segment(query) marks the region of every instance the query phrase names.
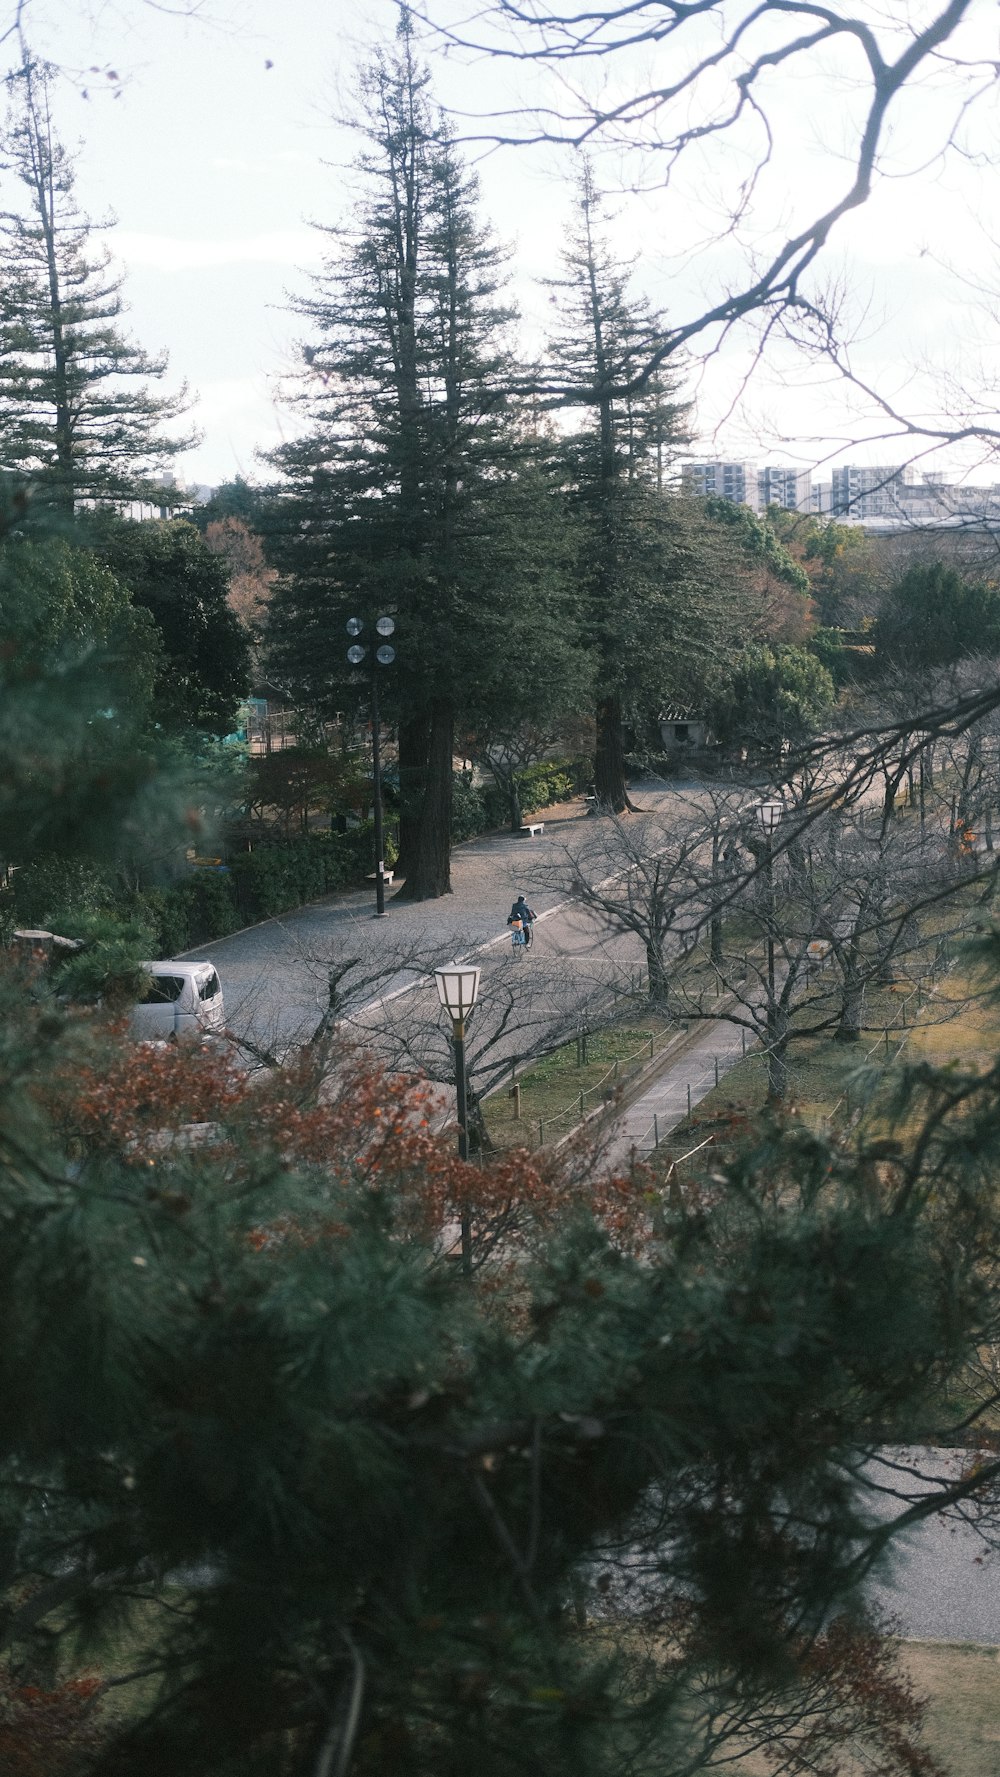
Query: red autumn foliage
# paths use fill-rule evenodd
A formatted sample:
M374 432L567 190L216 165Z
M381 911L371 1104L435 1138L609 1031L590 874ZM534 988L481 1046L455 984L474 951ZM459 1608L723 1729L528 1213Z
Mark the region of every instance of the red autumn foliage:
M221 1045L134 1044L111 1029L92 1058L50 1078L45 1088L46 1107L67 1142L86 1154L114 1156L135 1167L165 1169L179 1156L189 1170L224 1159L228 1167L319 1168L334 1187L353 1189L367 1186L391 1193L399 1232L426 1239L439 1239L468 1210L480 1248L507 1247L530 1229L539 1235L572 1209L584 1204L621 1243L633 1246L645 1236L648 1220L648 1179L599 1175L590 1154L543 1155L511 1150L470 1164L458 1159L452 1131L434 1131L435 1091L425 1080L394 1074L346 1047L331 1057L303 1051L283 1066L248 1074ZM303 1237L316 1238L316 1227L298 1230Z
M36 1685L14 1683L8 1674L0 1672L0 1769L5 1777L58 1777L78 1769L86 1755L97 1751L105 1732L100 1713L101 1681L95 1677L76 1678L48 1690Z

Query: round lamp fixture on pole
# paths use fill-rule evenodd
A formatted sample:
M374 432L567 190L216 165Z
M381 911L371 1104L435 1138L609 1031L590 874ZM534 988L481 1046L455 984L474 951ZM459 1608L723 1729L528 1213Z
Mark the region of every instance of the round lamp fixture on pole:
M377 632L380 636L387 637L393 634L395 629L395 622L391 617L385 616L381 616L376 620L375 627Z

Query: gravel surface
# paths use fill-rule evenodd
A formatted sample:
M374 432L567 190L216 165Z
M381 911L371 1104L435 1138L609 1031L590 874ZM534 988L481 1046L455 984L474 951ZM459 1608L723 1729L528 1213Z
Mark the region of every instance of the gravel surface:
M869 1585L868 1595L878 1607L900 1621L902 1635L908 1639L971 1642L1000 1646L1000 1564L973 1526L954 1517L937 1514L898 1540L893 1557L880 1578ZM904 1500L885 1498L879 1515L889 1516L905 1507L906 1497L928 1491L918 1480L919 1475L943 1479L960 1471L969 1460L969 1453L927 1449L890 1449L870 1470L880 1485L895 1487L904 1495Z

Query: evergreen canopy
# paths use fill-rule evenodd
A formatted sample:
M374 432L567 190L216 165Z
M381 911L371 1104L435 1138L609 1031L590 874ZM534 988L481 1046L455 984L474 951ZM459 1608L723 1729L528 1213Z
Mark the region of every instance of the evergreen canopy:
M0 212L0 247L5 265L0 297L0 463L31 481L52 504L70 513L79 501L132 499L153 484L171 458L191 444L191 437L164 437L161 427L184 411L186 394L160 395L150 386L166 372L166 356L151 357L120 330L123 279L112 267L110 252L93 246L94 224L77 208L72 159L55 135L51 109L55 71L29 58L6 82L8 110L3 137L5 156L20 187L21 203Z

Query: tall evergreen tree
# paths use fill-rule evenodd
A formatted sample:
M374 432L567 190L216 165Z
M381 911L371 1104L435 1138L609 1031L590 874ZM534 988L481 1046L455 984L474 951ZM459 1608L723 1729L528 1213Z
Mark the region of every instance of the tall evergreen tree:
M536 502L515 485L521 446L508 390L512 377L503 255L477 217L478 190L432 113L425 70L416 61L410 20L403 10L395 52L377 54L362 81L368 143L360 164L365 186L353 233L330 230L334 247L312 297L298 306L320 337L306 348L301 399L312 423L310 434L275 455L293 494L282 506L284 540L277 555L287 574L271 605L272 667L277 677L329 710L346 707L344 618L392 612L398 624L394 691L403 796L402 848L408 897L421 899L447 892L455 719L510 667L509 650L498 656L493 645L499 612L509 635L527 634L534 613L542 611L543 538L552 526L553 491L534 482Z
M670 515L662 497L670 459L682 440L686 410L675 382L662 375L634 388L662 333L655 313L628 292L628 269L621 269L603 227L602 200L589 164L583 164L576 200L577 214L564 251L562 277L547 282L559 315L549 351L549 373L565 393L565 407L576 420L558 446L586 538L581 582L586 608L586 628L597 655L597 731L595 779L599 800L618 813L628 807L622 737L623 699L643 663L659 657L665 624L676 631L678 600L663 595L689 578L696 561L687 542L681 547L677 515Z
M0 300L0 455L6 468L28 476L55 506L70 513L80 499L131 497L155 479L167 461L190 444L192 438L164 438L160 427L184 410L185 392L172 397L155 393L149 384L164 375L166 357L151 357L124 335L117 324L123 311L122 278L112 269L110 253L94 245L95 226L75 202L73 161L54 133L52 114L53 69L29 59L6 81L8 108L3 144L5 156L20 186L21 202L0 213L0 247L6 265Z

